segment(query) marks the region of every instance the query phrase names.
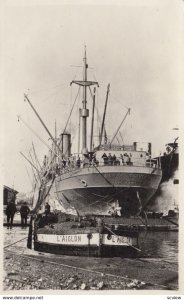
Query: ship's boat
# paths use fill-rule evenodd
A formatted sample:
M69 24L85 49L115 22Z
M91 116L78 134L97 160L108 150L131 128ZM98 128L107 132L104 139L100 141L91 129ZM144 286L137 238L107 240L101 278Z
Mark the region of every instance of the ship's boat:
M105 105L100 137L99 138L99 145L94 148L93 143L93 125L91 125L91 136L90 141L87 141L87 119L89 115L89 111L87 107L87 90L91 85L98 86L97 82L87 80L87 71L88 67L85 49L83 73L84 73L83 80L73 81L71 84L79 85L83 90L82 108L79 110L81 123L81 141L80 139L81 150L75 155L71 155L71 135L65 130L61 136L61 140L57 143L57 148L60 148L62 154L58 153L59 158L55 159L51 159L52 165L43 176L37 203L37 207L49 199L55 199L59 204L72 207L79 216L88 215L114 215L118 214L125 215L134 215L139 214L141 210L145 208L151 198L157 190L162 177L162 171L158 160L153 160L150 158L151 154L151 146L148 142L147 147L142 147L136 142L131 145L114 145L114 139L126 117L124 118L110 142L106 140L102 143L104 132L105 113L106 107ZM93 120L94 105L93 105L92 120ZM90 151L87 150L90 143ZM109 88L106 96L108 97ZM130 111L128 108L127 116Z

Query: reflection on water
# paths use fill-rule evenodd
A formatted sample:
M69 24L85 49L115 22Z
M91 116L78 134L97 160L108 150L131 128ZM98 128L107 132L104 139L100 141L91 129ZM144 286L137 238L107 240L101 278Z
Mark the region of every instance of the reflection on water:
M157 258L164 258L164 259L176 262L178 261L178 232L171 231L169 232L154 232L148 231L146 232L141 232L139 238L139 247L144 253L150 257Z

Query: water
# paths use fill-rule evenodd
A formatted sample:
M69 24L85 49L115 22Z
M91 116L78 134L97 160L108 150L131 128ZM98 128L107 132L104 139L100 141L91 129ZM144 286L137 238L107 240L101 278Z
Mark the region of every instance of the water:
M139 238L139 248L145 253L146 257L147 255L152 258L162 258L173 262L177 262L178 260L178 232L171 231L169 232L154 232L149 231L145 232L141 232Z

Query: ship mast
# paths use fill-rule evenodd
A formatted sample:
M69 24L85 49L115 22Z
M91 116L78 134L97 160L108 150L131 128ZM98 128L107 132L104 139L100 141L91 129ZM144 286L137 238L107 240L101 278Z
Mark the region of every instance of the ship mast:
M82 104L83 102L82 116L81 114L82 120L82 150L84 150L87 146L87 118L89 115L89 111L86 107L87 103L87 88L85 84L83 87L83 99ZM83 81L86 82L87 80L87 67L88 69L86 54L86 45L85 47L84 57L83 62L84 62L83 77Z
M89 109L87 109L87 87L89 87L92 85L97 85L98 87L98 82L94 82L90 81L87 80L87 72L88 66L87 62L86 49L86 45L85 48L83 62L83 80L81 81L72 81L71 84L75 83L76 84L83 87L83 93L82 108L80 111L80 116L82 119L82 152L85 153L87 149L87 118L89 115Z
M103 118L101 128L100 137L100 141L99 146L101 146L103 134L105 121L106 112L108 99L110 89L110 85L109 83L107 89L106 100L104 110Z

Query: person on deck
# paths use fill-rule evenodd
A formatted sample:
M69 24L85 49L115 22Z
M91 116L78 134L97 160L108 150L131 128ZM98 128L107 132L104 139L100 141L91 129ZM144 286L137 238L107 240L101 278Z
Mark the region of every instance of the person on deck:
M46 216L50 214L50 204L49 206L48 201L45 206L45 214Z
M107 165L108 163L108 158L106 153L105 152L102 156L102 157L104 161L104 165Z
M93 154L91 160L91 165L93 166L97 164L99 162L97 162L95 154Z
M112 158L113 164L114 165L116 165L116 155L114 154Z
M21 225L22 227L26 227L27 225L27 218L30 211L29 206L28 208L27 202L24 202L20 209L21 221Z
M128 164L130 159L129 160L129 156L126 152L124 155L124 163L127 165Z
M87 155L84 155L83 164L84 169L85 167L89 167L90 163L90 161Z
M7 206L6 210L7 220L7 228L11 227L10 228L10 229L12 228L14 216L16 211L17 211L16 206L13 200L11 200Z
M123 165L124 163L124 159L122 154L120 154L120 158Z
M63 168L67 167L66 166L66 160L64 159L63 158L62 163Z
M113 159L111 153L109 153L108 158L108 165L112 165L113 163Z
M79 156L76 162L76 165L79 169L81 165L81 161Z

